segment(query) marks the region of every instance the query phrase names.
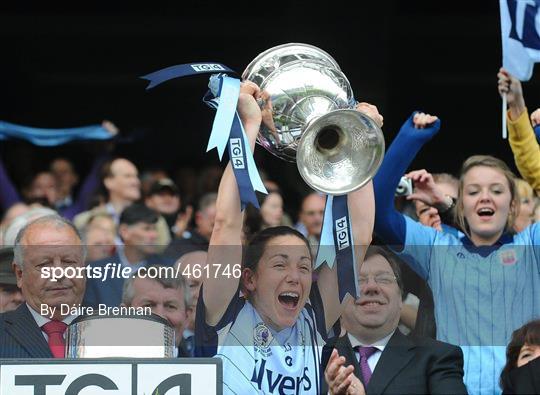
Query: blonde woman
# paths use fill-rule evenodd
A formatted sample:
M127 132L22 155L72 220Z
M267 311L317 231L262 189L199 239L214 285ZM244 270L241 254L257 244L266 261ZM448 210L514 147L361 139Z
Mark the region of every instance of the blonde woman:
M403 258L430 286L433 292L438 340L461 346L464 353L466 385L470 394L492 394L500 392L498 378L505 361L505 347L513 330L540 314L540 236L540 227L533 225L514 235L512 229L519 207L519 199L512 173L504 162L490 156L472 156L463 163L461 172L456 210L458 229L455 233L437 231L400 214L393 208L393 192L416 154L439 130L440 120L428 114L416 113L405 122L389 149L374 181L376 201L376 215L375 232ZM426 172L418 171L413 175L414 189L425 191L425 203L431 205L443 205L446 198Z

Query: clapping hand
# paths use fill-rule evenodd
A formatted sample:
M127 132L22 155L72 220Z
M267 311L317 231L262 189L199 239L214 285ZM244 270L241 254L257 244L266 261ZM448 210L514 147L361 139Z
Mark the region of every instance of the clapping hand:
M351 365L345 367L345 358L339 355L336 349L334 349L330 357L325 373L325 379L328 385L330 395L366 395L362 382L354 375L354 367Z

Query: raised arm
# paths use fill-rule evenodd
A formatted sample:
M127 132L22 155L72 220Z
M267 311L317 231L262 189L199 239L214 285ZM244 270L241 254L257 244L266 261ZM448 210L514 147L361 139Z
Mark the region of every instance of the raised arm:
M428 114L414 113L403 125L387 151L383 162L374 179L374 188L376 209L375 222L375 232L387 245L398 246L405 244L406 229L404 216L394 208L394 194L400 180L422 146L438 132L440 127L440 120Z
M355 249L355 258L357 262L362 262L367 248L371 242L374 224L375 214L375 202L373 190L373 183L371 181L360 189L348 194L347 199ZM337 267L335 264L331 270L327 265L323 265L319 274L318 286L324 308L325 316L326 329L329 330L339 318L341 311L339 300L337 273ZM359 103L357 110L365 113L382 126L383 118L378 112L376 107L367 103Z
M507 119L507 123L509 134L509 141L517 168L522 177L531 185L537 194L540 194L540 147L538 143L533 129L529 121L527 110L523 96L521 82L510 74L505 69L501 68L498 74L498 89L500 94L506 93L508 106Z
M234 265L240 265L242 260L242 249L241 236L243 220L239 193L230 161L224 172L219 186L216 204L216 216L212 235L210 241L207 260L209 269L209 277L204 281L203 290L203 297L206 314L206 323L211 326L217 325L238 290L239 280L234 275L224 276L224 267L229 267L229 273L234 273L233 269ZM250 143L250 149L253 150L261 121L261 111L255 99L261 94L259 88L251 82L244 82L241 87L237 110L242 122Z
M94 193L99 186L101 169L106 161L110 160L111 156L108 152L97 157L94 161L91 169L89 173L86 177L78 192L75 202L63 210L61 210L61 215L66 218L72 220L78 214L88 209Z
M78 191L77 196L73 204L61 212L63 216L71 220L78 214L88 209L92 198L95 192L99 186L101 174L101 170L105 162L106 162L112 158L112 151L114 150L115 146L114 140L107 140L101 143L102 152L94 160L90 171ZM115 136L119 133L119 129L111 122L105 119L102 123L102 127L109 132L110 136Z
M435 182L432 174L423 169L412 171L406 174L407 178L411 179L414 185L414 192L411 194L406 196L406 199L410 201L420 201L429 206L436 208L444 224L450 225L454 223L453 219L455 202L455 198L444 194L441 188Z

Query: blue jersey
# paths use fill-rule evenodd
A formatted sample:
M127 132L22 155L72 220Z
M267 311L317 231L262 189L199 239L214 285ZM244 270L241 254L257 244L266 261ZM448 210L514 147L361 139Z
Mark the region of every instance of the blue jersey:
M422 277L427 280L433 292L437 330L437 339L461 346L464 352L465 372L465 382L471 394L493 394L499 392L498 379L505 360L505 348L514 330L533 319L540 317L540 224L533 225L516 235L503 237L496 245L487 247L475 247L463 233L438 232L405 216L406 230L405 248L398 254Z
M204 323L204 305L201 298L197 308L195 336L197 345L196 356L219 357L223 362L223 394L320 394L320 370L322 349L325 343L323 337L319 332L325 330L316 326L324 321L322 307L315 309L309 300L302 310L294 326L278 332L273 331L266 325L250 302L238 295L233 298L220 322L213 328Z

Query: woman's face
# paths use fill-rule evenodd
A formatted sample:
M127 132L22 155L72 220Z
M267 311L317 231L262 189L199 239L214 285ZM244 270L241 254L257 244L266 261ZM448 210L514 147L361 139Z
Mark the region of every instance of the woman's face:
M283 201L281 195L277 193L273 192L268 195L261 207L261 213L264 223L269 226L279 226L281 223L283 215Z
M470 169L465 175L463 181L463 213L468 224L471 235L471 239L475 245L490 245L496 242L502 234L505 228L511 208L512 198L509 183L502 171L494 168L483 166L477 166Z
M536 358L540 357L540 345L530 345L526 343L521 347L521 349L516 363L517 367L520 367L535 359Z
M244 285L251 295L251 301L264 322L275 330L279 331L294 325L309 296L312 280L312 265L310 252L304 241L292 235L274 237L267 243L264 253L259 261L255 273L247 268L244 272Z

